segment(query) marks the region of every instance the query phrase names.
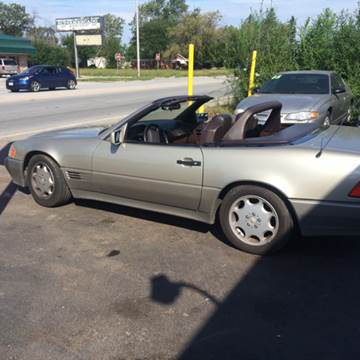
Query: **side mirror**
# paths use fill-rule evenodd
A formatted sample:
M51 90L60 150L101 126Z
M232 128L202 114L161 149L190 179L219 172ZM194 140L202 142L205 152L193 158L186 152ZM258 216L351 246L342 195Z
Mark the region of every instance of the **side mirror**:
M120 137L121 133L121 130L117 130L111 133L111 144L116 145L120 145L121 141Z
M334 89L333 90L333 94L335 95L343 93L347 90L344 89L338 88Z

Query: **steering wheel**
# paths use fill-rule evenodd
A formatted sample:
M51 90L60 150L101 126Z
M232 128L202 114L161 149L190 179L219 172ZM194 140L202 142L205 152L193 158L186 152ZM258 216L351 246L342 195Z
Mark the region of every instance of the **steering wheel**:
M143 137L145 143L164 143L168 144L169 140L167 135L165 131L159 126L155 124L150 124L146 126L144 130Z

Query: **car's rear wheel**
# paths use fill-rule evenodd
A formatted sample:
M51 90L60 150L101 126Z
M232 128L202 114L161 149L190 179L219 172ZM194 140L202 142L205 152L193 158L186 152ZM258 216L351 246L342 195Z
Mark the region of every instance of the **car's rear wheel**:
M41 155L36 155L31 158L28 165L27 180L31 193L35 201L39 204L46 207L53 207L62 205L68 202L71 198L71 193L66 183L62 173L58 166L49 156Z
M67 83L66 87L68 88L66 89L72 90L76 88L76 82L73 80L68 80Z
M250 253L263 255L280 249L289 239L293 231L293 223L291 215L287 207L280 197L273 192L259 186L246 185L242 186L238 186L229 191L224 198L220 210L220 222L224 233L230 242L239 249Z
M41 88L41 84L37 81L35 81L35 80L31 82L31 91L34 92L39 92Z

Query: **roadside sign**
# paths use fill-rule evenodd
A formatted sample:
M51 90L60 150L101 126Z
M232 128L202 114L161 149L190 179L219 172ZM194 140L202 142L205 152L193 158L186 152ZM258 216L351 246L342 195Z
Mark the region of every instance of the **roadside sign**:
M120 62L122 58L122 54L120 52L116 52L114 57L117 62Z
M78 46L101 46L102 44L102 35L100 34L84 34L86 35L80 34L76 34L76 42Z
M104 18L101 16L87 16L85 17L63 18L56 19L56 32L65 32L82 31L95 30L102 31L104 23Z

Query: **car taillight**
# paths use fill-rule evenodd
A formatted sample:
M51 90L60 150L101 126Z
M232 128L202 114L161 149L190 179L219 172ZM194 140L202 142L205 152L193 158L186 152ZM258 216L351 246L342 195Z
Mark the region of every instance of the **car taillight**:
M14 146L14 145L13 143L10 147L9 152L8 154L9 158L14 159L16 156L16 150Z
M360 181L352 190L349 195L351 197L360 198Z

